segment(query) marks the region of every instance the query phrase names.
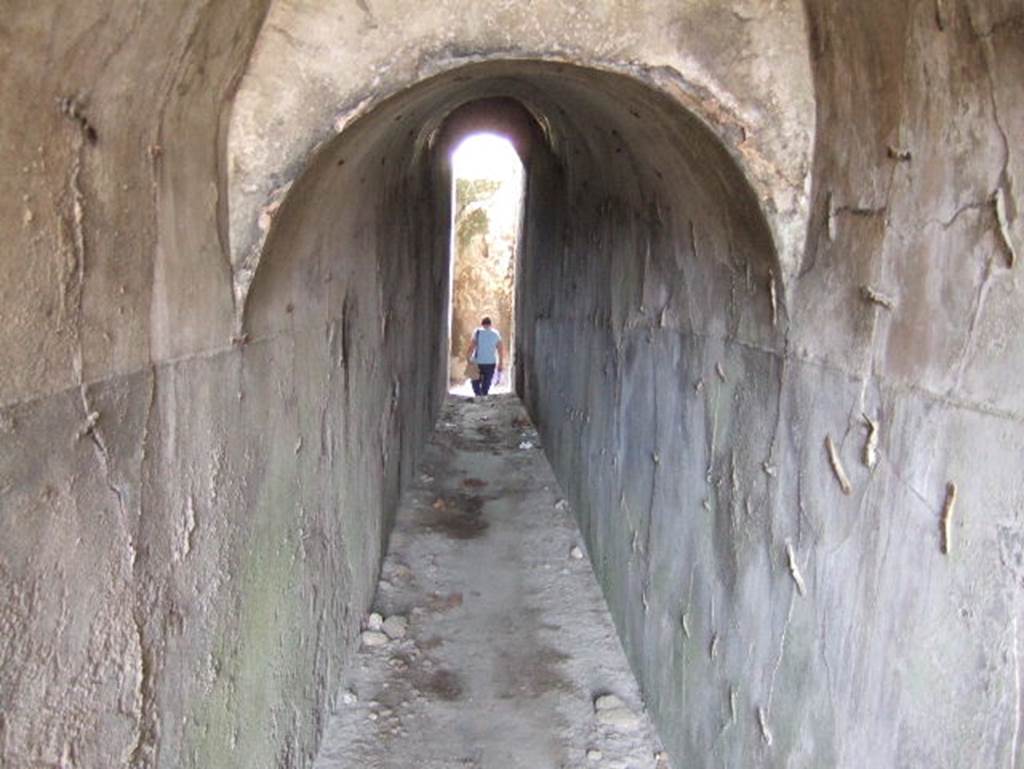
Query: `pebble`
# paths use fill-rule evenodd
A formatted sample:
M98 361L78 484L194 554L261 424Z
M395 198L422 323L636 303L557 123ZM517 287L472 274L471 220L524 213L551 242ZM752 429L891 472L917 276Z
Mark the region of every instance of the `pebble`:
M607 694L597 697L594 701L594 707L595 711L599 711L617 709L626 707L625 703L618 697L613 694Z
M595 749L587 750L586 754L587 760L595 762L600 760L603 756L602 751Z
M362 644L368 647L377 647L385 645L389 642L388 636L381 632L373 630L366 630L361 635Z
M598 697L594 702L594 708L598 721L606 725L626 729L630 729L639 726L640 722L639 716L626 706L620 698L612 694L607 694Z
M640 723L639 717L629 709L624 708L617 708L602 710L597 713L597 718L599 722L611 726L624 729L632 729L637 727Z
M383 624L383 619L382 615L376 612L372 612L369 616L366 623L366 627L370 630L379 631Z
M573 546L570 551L570 557L576 560L581 560L584 556L583 552L579 546Z
M398 615L394 615L387 618L382 624L381 629L387 636L393 640L400 639L407 635L408 621L406 617Z
M358 702L358 697L355 692L350 689L343 692L342 696L342 700L344 704L350 705Z

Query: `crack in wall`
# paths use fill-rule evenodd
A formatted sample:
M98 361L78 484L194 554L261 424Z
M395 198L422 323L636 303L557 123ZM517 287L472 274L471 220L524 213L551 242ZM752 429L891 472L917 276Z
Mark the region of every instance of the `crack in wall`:
M975 343L978 325L985 307L985 302L989 292L995 271L994 264L994 257L990 256L986 261L979 288L974 294L966 336L954 366L955 372L954 380L947 393L951 394L960 390Z
M84 354L82 332L84 321L84 296L87 267L87 244L85 232L85 198L82 187L82 171L87 144L96 142L96 132L82 112L77 99L65 98L59 103L60 111L74 122L78 128L72 142L72 158L66 187L70 198L70 212L65 214L65 221L71 235L71 252L74 268L69 277L73 282L65 282L62 295L65 305L70 294L70 310L73 336L72 369L85 422L79 436L89 438L94 448L108 488L115 496L122 516L126 513L124 492L111 478L109 453L99 428L100 414L91 404L84 374Z
M991 39L984 37L982 46L986 77L989 85L988 90L993 122L1000 136L1003 150L1003 157L996 190L993 197L997 222L1002 240L1007 252L1009 266L1013 267L1017 252L1008 231L1007 219L1016 219L1017 214L1014 193L1014 180L1009 170L1012 157L1012 146L1002 120L997 95L995 77L993 73L995 54ZM1011 211L1007 211L1007 200L1015 208Z
M789 590L787 611L785 621L779 636L778 652L770 674L767 695L763 708L759 708L759 720L763 734L767 734L766 743L769 747L772 743L770 727L772 707L774 699L776 680L784 658L788 633L792 620L797 594L797 589Z

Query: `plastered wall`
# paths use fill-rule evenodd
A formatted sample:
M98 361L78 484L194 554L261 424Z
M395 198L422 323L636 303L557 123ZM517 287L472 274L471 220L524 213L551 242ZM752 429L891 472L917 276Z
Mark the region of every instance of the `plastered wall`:
M792 767L1013 766L1020 765L1021 461L1024 442L1019 404L1020 320L1018 155L1013 140L1023 116L1009 94L1021 68L1021 10L1006 4L919 4L902 9L822 3L808 7L819 116L809 235L799 271L774 291L772 249L743 221L726 167L684 140L661 148L639 129L619 128L613 113L591 122L617 127L622 137L594 138L587 150L557 152L532 168L521 290L522 390L578 515L619 631L668 747L679 765ZM665 179L608 160L622 144L642 168L657 164Z
M19 50L4 46L5 69L14 88L4 94L4 219L0 443L0 765L7 767L238 767L310 765L345 660L373 591L395 499L431 426L445 388L443 323L447 288L447 237L434 214L433 170L420 143L390 157L377 132L352 133L296 184L294 198L271 214L279 227L265 249L262 272L247 276L230 267L224 221L226 127L232 96L266 8L226 3L161 5L159 11L114 4L12 11L5 20ZM389 204L402 198L413 203L397 218Z

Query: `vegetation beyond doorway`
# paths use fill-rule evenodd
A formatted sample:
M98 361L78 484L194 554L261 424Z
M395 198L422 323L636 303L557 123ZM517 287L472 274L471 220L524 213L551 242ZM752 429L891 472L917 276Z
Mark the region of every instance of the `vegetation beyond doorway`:
M458 145L452 156L453 168L452 278L450 326L450 384L455 391L467 387L464 371L466 360L465 354L481 318L488 316L502 335L505 349L510 355L514 347L515 274L523 188L523 166L512 144L503 137L488 133L470 135ZM509 389L514 361L506 361L502 380L496 389Z

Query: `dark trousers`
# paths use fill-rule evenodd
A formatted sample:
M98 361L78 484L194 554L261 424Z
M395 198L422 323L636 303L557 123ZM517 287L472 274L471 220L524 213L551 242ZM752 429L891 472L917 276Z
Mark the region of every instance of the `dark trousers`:
M477 364L481 374L479 379L471 380L474 393L477 396L487 395L489 391L496 366L496 364Z

